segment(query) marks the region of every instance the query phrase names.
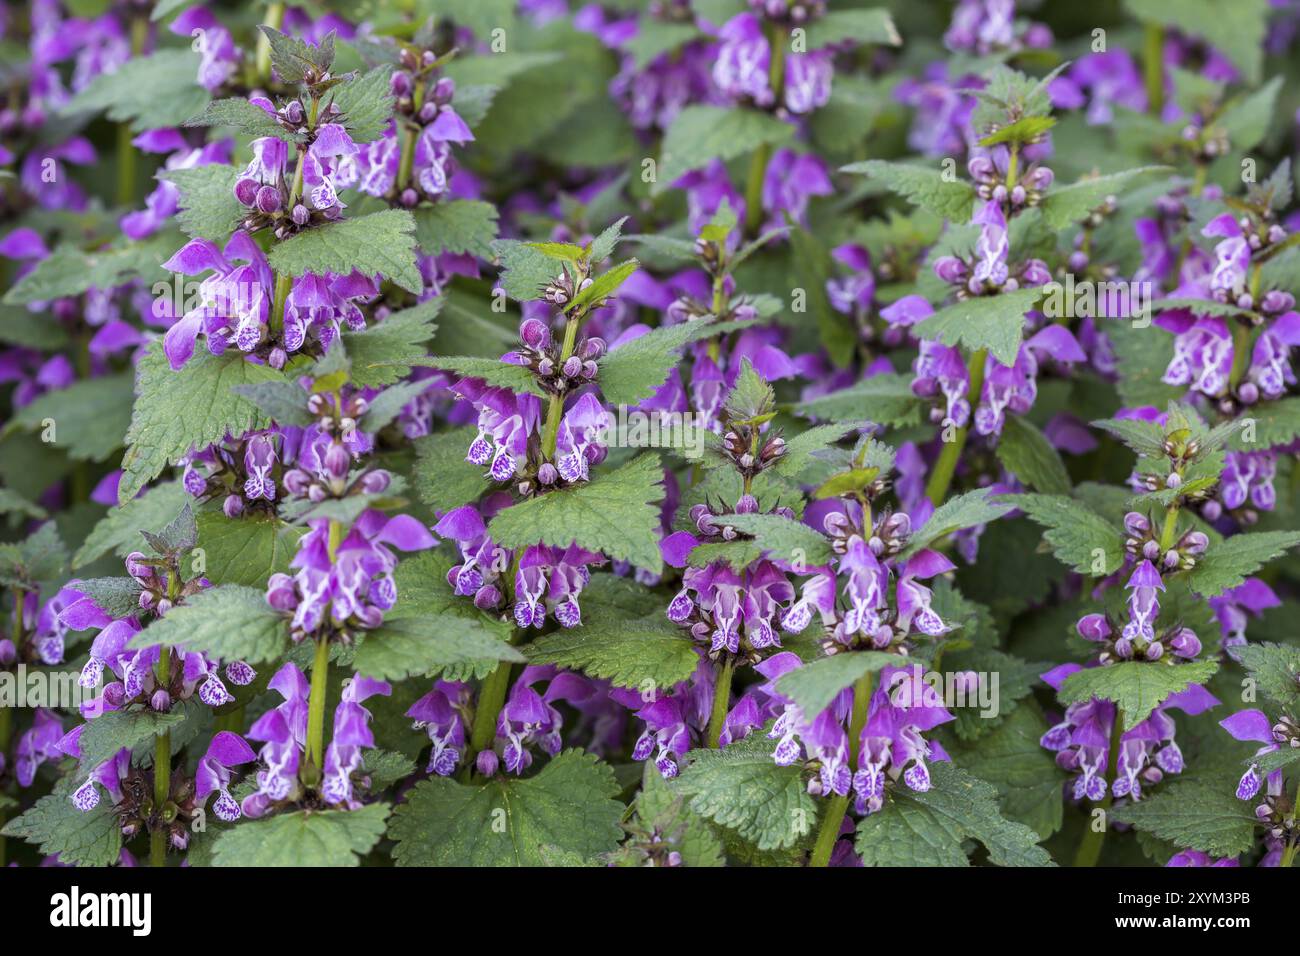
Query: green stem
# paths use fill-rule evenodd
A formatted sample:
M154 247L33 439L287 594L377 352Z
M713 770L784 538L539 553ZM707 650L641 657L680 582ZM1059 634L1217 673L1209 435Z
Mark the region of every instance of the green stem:
M730 694L735 662L735 658L728 654L715 682L713 705L707 733L706 746L711 749L719 749L720 739L723 731L730 698Z
M944 501L955 473L956 468L968 436L969 426L964 426L958 429L952 442L945 442L926 487L926 495L937 508ZM972 355L968 364L968 376L969 382L968 397L972 417L982 389L987 353L987 349L979 349Z
M808 865L815 868L827 867L848 808L849 796L834 795L828 805ZM869 672L855 682L853 703L849 731L849 758L851 770L857 771L861 737L869 712L869 705L874 687L874 672Z
M495 735L498 716L504 704L510 681L512 666L510 662L501 662L482 684L473 720L467 763L467 769L472 772L475 759L480 752L491 748Z
M559 427L562 419L564 399L562 395L552 394L549 399L547 417L542 438L542 448L543 458L548 461L553 460L555 455ZM581 322L581 315L568 315L559 362L561 366L573 355L579 326Z
M130 204L135 197L136 173L135 163L136 151L132 142L132 132L128 123L120 123L117 128L117 202L121 207ZM132 57L139 57L142 53L148 36L149 22L144 16L135 16L130 23Z
M275 280L273 304L270 326L272 337L277 340L283 331L284 315L288 296L292 289L292 278L288 275L277 275Z
M413 169L414 155L419 129L415 121L408 121L405 127L403 143L395 189L395 195L399 196L410 183ZM418 115L421 108L425 86L423 79L417 79L415 88L412 95L413 115Z
M1179 507L1176 503L1168 507L1162 528L1159 543L1162 555L1173 547L1177 529L1177 521L1179 513Z
M329 641L327 636L323 635L317 638L311 679L306 746L306 757L308 765L317 772L323 766L324 734L324 722L328 684L329 662Z
M1157 23L1148 23L1145 28L1144 57L1144 66L1145 84L1148 103L1147 111L1149 115L1159 116L1163 110L1164 85L1163 70L1163 26Z
M269 82L271 75L271 46L268 38L259 29L256 55L257 79L260 84ZM277 2L269 5L263 23L273 29L278 30L282 23L284 12L284 4Z
M745 231L748 236L756 235L762 222L762 189L767 167L772 154L771 144L763 143L755 152L751 160L746 187L746 210ZM789 37L773 24L768 31L768 41L771 52L769 67L769 87L773 93L775 106L779 108L783 97L786 47Z
M1109 821L1105 817L1109 812L1113 800L1111 787L1116 777L1118 756L1124 730L1124 714L1117 706L1109 744L1107 773L1105 779L1106 793L1099 806L1103 811L1103 819L1104 825L1101 830L1094 830L1090 820L1073 862L1075 867L1094 867L1099 859L1109 825Z
M170 730L156 736L153 772L154 776L154 814L158 824L150 833L150 866L163 867L166 863L167 839L167 828L162 825L162 815L170 797L171 757ZM171 649L163 646L155 670L155 677L160 688L168 688L171 678ZM176 579L173 574L169 583L169 593L174 594L177 588L172 585Z

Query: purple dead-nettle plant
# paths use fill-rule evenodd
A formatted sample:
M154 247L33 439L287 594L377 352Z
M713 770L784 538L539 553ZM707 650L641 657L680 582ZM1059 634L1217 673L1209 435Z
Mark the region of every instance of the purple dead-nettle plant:
M799 0L395 4L387 0L333 12L270 3L252 19L223 4L36 2L3 22L0 103L0 417L0 865L368 865L1291 866L1300 852L1296 812L1300 657L1295 648L1300 323L1291 72L1300 32L1287 5L1250 3L1202 24L1180 4L1067 5L961 0L939 19L880 5Z

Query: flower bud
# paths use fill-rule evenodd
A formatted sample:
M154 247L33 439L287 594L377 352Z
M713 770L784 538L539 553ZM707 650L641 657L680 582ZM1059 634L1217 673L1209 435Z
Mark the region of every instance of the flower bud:
M153 711L163 713L170 711L172 703L171 695L165 689L159 689L155 691L150 700L150 706Z
M255 204L260 188L260 184L252 178L240 178L234 188L234 195L240 203L247 207L251 207Z
M1151 531L1151 525L1149 519L1144 515L1138 512L1127 512L1124 517L1124 527L1129 536L1134 537L1142 537Z
M403 71L396 71L391 75L390 82L390 90L393 95L397 97L401 97L409 95L412 90L412 80L410 74Z
M341 444L332 442L324 457L324 468L328 475L333 479L341 481L347 477L351 464L351 456Z
M1163 647L1162 643L1158 641L1154 641L1147 645L1145 652L1146 659L1150 661L1155 661L1159 659L1163 656Z
M1099 641L1104 640L1111 635L1111 627L1104 614L1094 613L1083 616L1077 623L1076 628L1081 637L1091 641Z
M582 370L582 360L575 355L568 358L564 363L562 369L563 375L567 378L574 378L578 377Z
M227 518L237 518L243 511L245 506L243 497L237 494L232 494L227 497L223 503L223 512Z
M300 101L295 99L288 103L283 109L282 114L287 121L293 126L297 126L302 124L305 118L305 112Z
M386 490L391 482L391 475L388 471L381 469L375 469L365 473L361 479L360 484L363 491L370 494L379 494Z
M1180 551L1193 556L1203 554L1207 549L1209 542L1208 536L1199 531L1188 531L1181 539L1178 546Z
M292 220L294 224L301 227L306 225L310 218L310 213L305 205L299 203L292 209Z
M490 750L484 750L479 753L476 758L476 768L479 773L486 777L491 777L496 773L499 761L499 759L494 751Z
M1202 648L1201 642L1197 636L1190 628L1182 627L1168 639L1169 647L1174 654L1180 657L1190 659L1198 656Z
M474 596L474 602L475 606L482 610L491 610L496 608L500 604L501 598L501 592L493 585L488 584L481 587L477 590Z
M268 581L267 603L276 610L285 612L295 610L299 602L295 580L285 573L277 573L272 575Z
M538 469L537 477L540 484L547 486L553 485L558 479L558 471L552 463L548 462L544 462Z
M546 323L536 318L529 318L524 320L520 327L520 338L522 343L531 350L540 352L550 344L550 331Z

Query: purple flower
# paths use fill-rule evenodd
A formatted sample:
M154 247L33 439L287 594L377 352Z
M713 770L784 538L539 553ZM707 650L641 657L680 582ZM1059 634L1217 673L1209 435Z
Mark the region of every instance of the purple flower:
M332 739L326 750L321 787L323 799L330 804L341 804L351 809L360 804L354 799L352 773L363 769L362 748L372 748L376 745L369 724L372 715L361 703L375 695L390 696L393 691L389 683L358 675L345 683L340 702L335 712Z
M465 716L472 700L472 692L469 685L457 682L439 681L430 692L418 700L405 714L414 720L413 728L426 731L432 746L429 763L426 769L440 776L451 776L462 758L467 738Z
M242 816L239 805L230 794L231 768L253 761L257 758L251 747L237 734L227 731L222 731L215 734L197 768L195 780L195 796L202 804L212 792L218 792L218 797L213 806L213 811L218 818L226 822L232 822Z
M769 81L770 48L759 19L753 13L745 12L732 17L719 32L720 45L713 68L713 79L720 90L729 96L749 99L759 106L770 106L775 100Z

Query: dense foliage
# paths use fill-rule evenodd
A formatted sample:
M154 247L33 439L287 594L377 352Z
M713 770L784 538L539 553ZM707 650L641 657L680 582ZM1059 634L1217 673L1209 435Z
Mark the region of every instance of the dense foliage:
M1106 2L775 0L420 0L292 6L159 0L38 0L6 8L0 51L0 246L5 278L0 317L0 590L0 863L83 865L1167 865L1290 866L1296 856L1300 681L1300 396L1292 353L1300 344L1300 213L1295 210L1300 5L1266 0Z

